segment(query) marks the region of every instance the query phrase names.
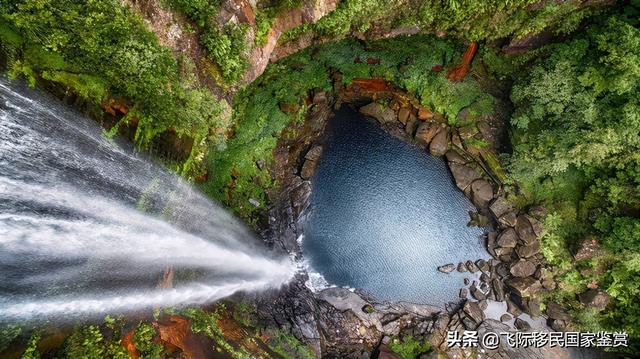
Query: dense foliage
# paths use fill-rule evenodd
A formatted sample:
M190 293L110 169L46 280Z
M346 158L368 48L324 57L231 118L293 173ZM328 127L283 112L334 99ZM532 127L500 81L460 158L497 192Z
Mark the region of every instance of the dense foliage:
M106 316L102 325L88 324L81 326L77 326L65 340L60 355L65 358L102 358L125 359L130 358L129 354L125 348L121 343L123 321L109 316Z
M572 308L579 324L592 331L598 328L627 331L636 341L639 337L640 305L637 299L640 295L640 99L640 30L625 18L613 16L601 20L570 41L550 46L542 50L543 55L516 79L510 96L516 109L512 117L514 150L510 162L510 175L520 191L515 198L523 205L544 204L550 212L545 221L547 232L542 241L545 258L556 267L561 289L553 297ZM576 299L576 294L584 291L588 283L595 283L612 297L611 307L600 313L585 309ZM595 237L602 245L602 249L595 257L578 262L573 257L581 240Z
M283 132L303 116L307 106L306 101L313 89L330 90L335 79L329 74L333 71L341 74L338 85L349 84L355 78L381 77L407 90L425 106L443 114L451 124L466 125L458 120L458 113L465 108L477 119L493 112L494 98L483 92L473 79L455 83L444 78L446 71L438 72L431 70L435 65L450 66L458 60L464 47L455 42L428 36L406 36L391 39L369 42L362 42L349 39L339 42L306 49L268 67L264 74L248 87L237 94L234 103L235 134L224 151L214 151L210 156L210 172L217 175L206 184L206 190L216 198L224 201L245 218L253 218L252 214L262 209L267 201L265 190L276 185L266 169L260 169L257 163L271 164L273 160L272 152ZM282 105L295 105L298 111L284 113ZM369 65L366 61L370 57L379 63ZM250 199L258 200L260 207L250 203Z
M424 340L416 339L411 336L404 336L402 339L398 338L393 338L389 344L389 348L394 352L398 354L402 359L412 359L419 358L420 356L429 352L432 350L431 346L428 341Z
M248 24L239 24L231 21L221 26L216 23L215 18L220 6L219 0L165 0L164 3L171 8L184 14L194 24L198 31L200 44L206 51L207 57L219 68L219 74L212 74L219 84L226 85L231 85L235 83L241 78L248 66L247 55L248 48L247 43L247 36Z
M470 40L492 40L510 37L520 38L530 34L535 34L547 28L552 28L557 32L565 33L574 30L584 18L593 12L593 8L583 7L577 2L567 2L528 0L520 0L462 1L458 0L438 1L376 0L346 0L339 3L337 9L314 24L306 24L290 30L281 41L288 41L306 32L313 31L317 36L328 37L340 37L352 32L362 33L368 31L373 23L391 28L401 25L408 27L416 27L426 32L435 31Z
M0 0L0 45L11 76L24 76L33 85L39 78L58 84L67 91L76 94L97 108L106 98L123 98L129 105L129 112L122 122L137 119L136 141L143 147L148 145L156 135L168 130L173 130L180 136L188 136L194 139L194 145L188 159L180 170L186 175L202 161L203 150L210 144L224 146L226 128L230 125L229 118L222 115L222 104L206 89L194 86L180 75L180 67L168 48L159 45L155 35L146 28L142 20L116 0L93 0L82 2L67 0L28 0L12 1Z

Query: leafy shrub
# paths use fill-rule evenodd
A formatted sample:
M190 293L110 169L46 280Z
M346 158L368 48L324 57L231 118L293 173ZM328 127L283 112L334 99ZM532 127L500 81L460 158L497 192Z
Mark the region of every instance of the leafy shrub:
M271 334L268 344L269 348L285 359L314 359L316 357L312 350L307 346L301 343L297 338L287 331L279 330L272 335Z
M28 341L27 347L21 357L21 359L37 359L41 358L41 355L37 348L37 346L41 338L39 331L33 332Z
M135 330L133 338L133 342L136 348L141 354L142 358L160 358L162 353L163 349L162 345L154 341L154 337L158 334L155 329L150 323L145 322L141 322Z
M200 37L201 44L206 49L209 56L214 62L220 66L223 76L228 82L232 83L239 80L248 66L248 62L246 58L246 33L249 25L243 24L240 25L231 23L220 29L215 26L206 27Z
M397 338L393 338L389 344L389 349L398 354L401 358L406 359L416 359L421 355L431 351L431 345L425 340L417 340L411 336L407 335L401 339Z
M196 23L199 27L205 27L218 12L220 5L219 0L164 0L165 4L178 11L185 14L190 19Z

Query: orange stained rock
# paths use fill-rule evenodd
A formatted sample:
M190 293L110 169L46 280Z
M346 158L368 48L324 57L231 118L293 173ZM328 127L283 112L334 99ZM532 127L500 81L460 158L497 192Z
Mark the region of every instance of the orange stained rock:
M462 81L467 74L471 63L478 49L478 43L474 41L469 46L463 55L462 60L460 64L450 69L447 74L446 78L453 82Z
M179 348L182 352L183 356L190 359L195 359L206 358L205 350L203 348L202 344L191 330L191 322L189 319L176 315L172 315L163 317L153 324L158 330L160 340L163 344Z
M109 98L101 103L102 108L108 113L114 116L118 113L123 114L127 114L129 110L127 105L121 100L117 100L113 98Z
M418 109L418 118L421 120L426 120L431 119L434 117L434 113L425 107L421 106Z
M139 359L140 355L137 350L133 341L133 339L135 331L131 330L122 337L121 343L123 346L127 351L131 358L135 359Z
M391 90L387 83L383 78L354 78L352 82L351 87L358 87L362 91L384 91Z

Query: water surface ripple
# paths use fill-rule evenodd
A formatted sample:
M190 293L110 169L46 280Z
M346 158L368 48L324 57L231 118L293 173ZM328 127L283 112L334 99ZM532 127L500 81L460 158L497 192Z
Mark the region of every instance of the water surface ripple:
M312 196L304 231L303 250L312 270L319 272L330 284L360 288L382 299L408 301L440 305L456 299L466 273L443 274L436 270L437 266L461 261L489 257L481 243L482 229L465 225L469 220L468 211L476 209L457 187L443 159L428 155L422 150L389 135L372 119L368 119L347 107L343 107L329 123L322 157L312 183Z

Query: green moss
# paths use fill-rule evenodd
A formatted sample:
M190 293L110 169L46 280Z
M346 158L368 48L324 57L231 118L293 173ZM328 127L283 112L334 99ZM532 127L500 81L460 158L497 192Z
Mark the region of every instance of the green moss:
M110 340L106 339L100 327L93 325L86 325L75 328L72 334L65 340L64 347L64 357L72 359L80 358L95 359L100 359L106 357L116 359L127 359L129 356L125 348L120 344L121 323L109 317L105 317L105 322L111 331Z
M272 16L267 12L259 9L256 13L256 20L255 41L254 39L255 46L262 46L266 44L268 38L268 34L271 29L273 20Z
M162 0L163 5L167 6L184 14L193 21L200 27L205 27L218 12L221 3L217 0Z
M251 357L249 353L243 348L234 346L225 339L224 334L217 324L217 322L220 318L220 313L217 311L223 311L227 309L223 304L219 304L217 310L212 312L206 312L199 308L188 308L180 311L181 314L191 319L192 323L191 329L195 333L203 333L215 341L216 344L234 359L250 359Z
M273 21L276 17L289 10L301 6L302 2L301 0L273 0L265 2L259 2L256 14L256 29L254 46L262 46L266 44L267 40L267 36L272 27Z
M410 336L403 336L402 339L396 337L392 338L389 344L389 349L398 354L401 358L406 359L416 359L421 355L429 352L432 350L431 346L428 341L424 340L417 340Z
M34 331L28 340L27 347L23 353L20 359L37 359L41 358L41 355L37 348L39 341L40 343L41 335L38 331Z
M269 348L285 359L315 359L316 357L312 350L307 346L301 343L297 338L287 331L282 330L278 330L270 336L268 343Z
M156 337L157 333L155 329L150 323L145 322L141 322L135 330L133 338L133 342L136 348L140 353L143 358L160 358L163 351L162 345L154 341L155 336Z
M248 28L248 24L241 24L229 23L221 29L216 26L212 25L206 27L200 36L200 42L207 52L207 55L220 67L223 77L227 83L234 83L241 78L248 66L248 61L246 57L246 35Z

